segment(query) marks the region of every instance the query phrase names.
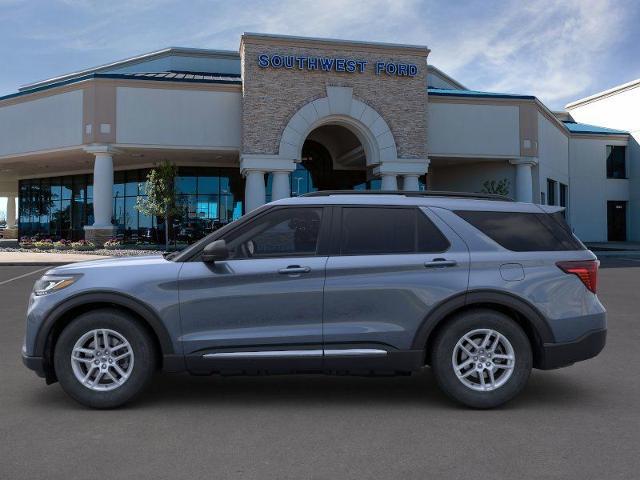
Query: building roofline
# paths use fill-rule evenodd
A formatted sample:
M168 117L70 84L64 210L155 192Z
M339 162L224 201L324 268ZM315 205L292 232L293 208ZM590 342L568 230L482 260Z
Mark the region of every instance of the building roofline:
M56 83L83 76L94 73L99 73L104 70L136 64L153 59L165 57L175 53L190 56L213 56L223 58L239 59L239 53L234 51L180 47L168 47L163 49L142 54L124 59L62 75L34 82L20 86L18 90L20 92L40 87L49 84Z
M428 67L428 71L432 71L441 76L447 81L453 84L463 90L467 90L469 89L440 69L429 63Z
M60 87L95 79L112 79L137 80L159 82L194 83L207 84L216 84L241 85L242 81L239 78L231 80L221 79L198 79L176 78L153 77L130 74L100 73L92 73L68 79L46 84L26 90L21 91L3 96L0 96L0 101L9 100Z
M611 88L577 100L569 103L565 105L565 109L569 110L577 107L584 104L599 100L599 99L607 97L618 94L623 92L640 86L640 78L631 81Z
M581 135L589 134L590 135L604 135L611 136L609 135L625 136L629 135L629 131L608 128L580 122L570 121L563 121L563 122L571 132L572 134ZM579 129L577 130L572 130L571 125L576 125Z
M406 50L411 53L427 56L431 50L426 46L422 45L376 42L349 40L331 38L315 37L309 37L286 35L273 34L250 32L245 32L241 37L241 45L244 41L253 39L277 42L289 42L294 41L300 44L315 45L324 45L328 44L353 46L365 48L388 50Z
M604 127L592 126L595 130L573 131L566 125L567 122L561 120L547 107L536 97L532 95L510 94L463 90L441 89L428 88L428 96L450 97L465 98L480 98L488 100L494 99L507 100L521 100L534 102L540 112L547 118L558 126L563 133L569 137L575 136L578 137L586 135L612 137L610 136L628 137L628 132L616 130L608 129Z
M444 89L429 87L428 90L428 95L441 96L458 96L468 98L468 97L479 98L493 98L516 99L536 100L536 97L531 95L501 93L486 92L469 90L465 89L461 90L449 89Z

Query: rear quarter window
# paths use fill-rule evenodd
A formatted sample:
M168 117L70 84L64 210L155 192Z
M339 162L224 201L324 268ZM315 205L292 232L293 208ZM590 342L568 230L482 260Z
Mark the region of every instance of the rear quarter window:
M544 213L504 212L457 210L456 214L506 249L519 252L530 251L557 251L584 250L585 246L574 237L564 219L560 216L555 216Z

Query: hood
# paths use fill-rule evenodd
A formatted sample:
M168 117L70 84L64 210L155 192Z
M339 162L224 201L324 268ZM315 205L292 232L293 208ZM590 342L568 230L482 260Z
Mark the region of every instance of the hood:
M161 255L157 255L121 257L114 258L110 257L98 260L82 261L59 266L47 271L47 274L76 273L80 273L89 270L135 266L147 266L157 264L171 263Z

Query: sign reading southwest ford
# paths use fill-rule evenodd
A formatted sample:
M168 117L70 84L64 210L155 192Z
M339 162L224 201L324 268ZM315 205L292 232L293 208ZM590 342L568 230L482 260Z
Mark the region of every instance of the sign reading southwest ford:
M363 73L367 70L368 62L363 60L359 60L329 57L313 57L275 54L271 55L261 53L258 57L258 65L262 68L272 68L277 69L281 68L314 71L330 71L350 73ZM391 76L412 77L417 74L417 65L411 64L376 61L373 66L376 75L385 74Z

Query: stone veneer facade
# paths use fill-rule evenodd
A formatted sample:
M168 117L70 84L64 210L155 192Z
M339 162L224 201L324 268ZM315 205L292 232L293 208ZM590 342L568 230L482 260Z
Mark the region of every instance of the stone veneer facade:
M426 159L427 77L427 48L307 39L287 38L245 34L242 39L240 48L243 84L242 127L242 154L277 155L282 134L292 116L302 107L312 101L327 96L327 86L349 87L353 88L353 98L363 102L376 111L388 124L396 144L398 159ZM316 71L282 68L260 67L257 60L260 54L271 54L340 58L368 61L364 73L351 73L331 71ZM417 65L417 74L413 76L390 76L383 72L376 76L374 64L379 61L412 64Z

